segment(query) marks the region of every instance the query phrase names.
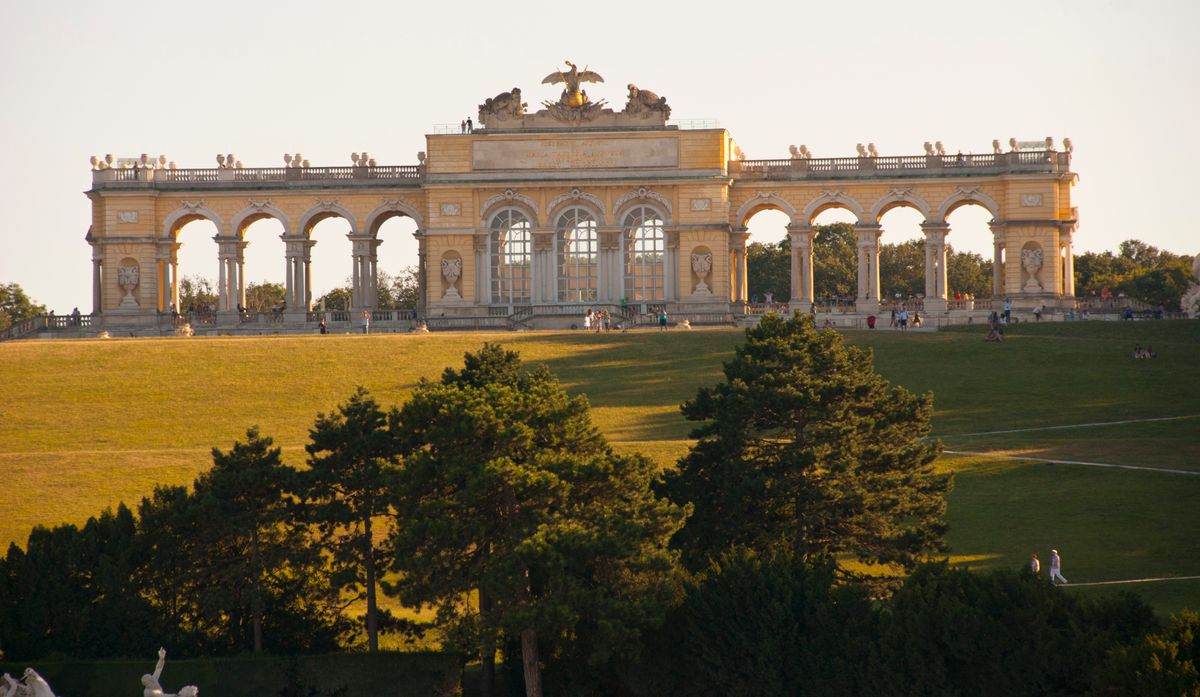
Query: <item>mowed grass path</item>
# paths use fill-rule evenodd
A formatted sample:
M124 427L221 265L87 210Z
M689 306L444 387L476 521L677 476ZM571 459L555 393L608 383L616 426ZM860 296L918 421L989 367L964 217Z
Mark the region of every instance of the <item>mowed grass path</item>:
M136 501L158 483L185 484L211 463L210 447L226 448L255 423L282 444L286 461L302 465L307 431L318 411L328 411L362 384L384 405L401 403L420 377L434 377L488 340L519 350L526 361L546 363L572 392L588 395L596 421L619 449L642 451L667 467L687 449L690 425L679 416L678 404L719 379L721 366L742 338L740 330L594 335L581 333L369 335L0 343L0 489L9 493L0 505L0 544L22 543L32 525L82 521L106 506ZM1090 323L1012 326L1003 345L984 343L980 328L935 333L851 332L850 341L874 348L877 368L890 379L914 390L935 392L935 431L951 450L1016 453L1042 457L1200 470L1200 419L991 435L962 435L1011 429L1200 414L1200 322ZM1194 539L1200 516L1200 476L1148 473L947 455L941 465L959 473L950 505L952 560L981 568L1019 565L1033 552L1058 547L1065 558L1064 574L1074 581L1200 575L1200 545ZM1200 581L1135 586L1163 610L1200 606ZM1160 358L1137 362L1130 357L1134 342L1152 343Z

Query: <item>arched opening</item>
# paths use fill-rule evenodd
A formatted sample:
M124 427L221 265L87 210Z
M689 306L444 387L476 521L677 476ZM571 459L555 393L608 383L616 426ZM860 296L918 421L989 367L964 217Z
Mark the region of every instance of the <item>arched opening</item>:
M376 249L377 269L376 307L383 310L398 309L415 309L419 303L419 244L414 235L418 228L416 221L404 213L395 212L375 222L375 229L368 232L379 242Z
M951 209L946 216L946 222L950 226L947 238L949 245L947 267L948 277L947 286L949 300L962 303L965 298L992 298L995 279L995 267L997 251L990 225L994 215L983 205L971 202L964 202ZM1004 251L1001 247L998 251L1000 258L1000 278L1003 278Z
M505 209L494 215L490 226L489 245L491 296L493 303L513 305L530 303L532 288L532 238L530 221L524 212L514 209Z
M314 243L309 253L311 259L304 285L307 291L306 297L297 299L302 309L321 307L323 300L325 309L349 309L352 290L353 246L348 237L352 229L350 222L339 214L332 212L316 217L308 223L308 229L303 231L305 237Z
M173 287L171 293L172 303L181 316L191 315L195 319L212 317L217 310L218 298L217 285L219 275L218 246L214 239L218 233L217 226L209 219L198 216L182 219L171 232L171 236L179 246L173 255L172 272Z
M809 223L816 231L813 247L813 304L821 309L828 310L848 309L855 302L858 279L856 234L854 227L858 220L853 212L841 205L830 205L816 211Z
M635 207L626 214L623 223L623 248L625 279L624 298L631 303L662 302L665 298L666 241L664 216L653 207L643 205Z
M267 313L282 308L285 300L285 285L284 281L286 245L281 237L284 233L284 225L272 216L261 216L244 226L239 235L246 244L243 253L244 298L237 301L246 313Z
M556 223L555 246L556 264L558 280L557 295L559 302L578 303L595 302L598 298L599 276L598 272L599 244L597 225L594 215L585 208L575 207L561 213Z
M885 306L903 304L911 308L920 306L926 294L926 236L920 225L925 222L925 217L914 205L898 202L883 208L878 220L881 226L879 265L881 300Z
M765 310L775 303L787 302L791 294L791 273L790 242L787 229L790 219L786 213L773 206L753 212L745 222L749 238L746 250L747 292L751 304L762 304Z

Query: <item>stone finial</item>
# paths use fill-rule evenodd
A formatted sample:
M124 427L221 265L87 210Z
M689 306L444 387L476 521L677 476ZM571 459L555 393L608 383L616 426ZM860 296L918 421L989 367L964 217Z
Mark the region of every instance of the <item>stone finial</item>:
M167 167L168 159L166 155L161 153L158 159L159 164L159 168L163 168Z
M789 153L792 159L800 159L800 155L797 146L791 143L788 147Z
M424 164L426 159L426 151L417 151L417 158L420 164Z
M868 143L867 148L870 157L874 158L878 157L878 151L874 143Z
M98 157L94 155L89 158L89 162L93 170L98 169L99 161Z
M1069 137L1063 137L1063 146L1065 151L1069 153L1073 152L1073 145Z
M1000 142L997 138L992 141L993 150L994 154L1002 154L1003 150Z
M216 161L221 169L225 167L225 156L219 153L216 157Z
M812 154L805 144L801 144L799 147L799 151L801 155L804 159L812 159Z
M177 165L174 161L170 161L168 164L168 169L172 170L176 170L177 169Z
M923 144L924 149L927 156L934 156L935 152L933 145L929 141L925 141Z
M859 157L863 157L864 158L869 156L865 147L862 143L856 144L856 149Z
M367 162L367 166L372 168L377 166L377 162L375 158L370 158Z
M1015 137L1011 137L1008 142L1012 152L1016 152L1019 151L1019 145L1017 140Z
M937 155L941 156L945 156L946 152L943 143L939 140L935 141L934 145Z
M1045 149L1048 151L1054 151L1056 150L1053 137L1045 137Z

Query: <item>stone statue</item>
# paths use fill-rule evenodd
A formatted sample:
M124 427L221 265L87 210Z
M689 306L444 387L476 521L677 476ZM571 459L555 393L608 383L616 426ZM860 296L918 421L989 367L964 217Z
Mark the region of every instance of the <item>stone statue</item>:
M946 154L944 147L940 140L935 142L934 147L938 156L945 156Z
M137 301L133 294L133 290L139 285L139 267L136 265L118 267L118 284L126 293L119 306L135 308L139 306Z
M584 71L579 71L574 63L564 60L565 65L569 66L569 71L564 72L560 70L550 73L541 83L548 84L564 83L565 87L559 102L562 106L574 109L579 109L590 102L586 92L580 89L580 84L584 82L593 82L600 83L604 82L603 78L597 73L588 70L586 65Z
M1023 291L1038 291L1044 289L1038 277L1038 275L1043 265L1043 250L1039 247L1027 247L1021 251L1021 257L1022 267L1029 276L1023 287Z
M510 118L524 115L527 104L521 101L521 91L517 86L510 91L501 93L492 98L486 99L484 103L479 106L479 116L481 123L487 116L494 116L504 118Z
M662 112L665 118L669 118L671 110L665 97L661 97L654 92L639 89L636 85L631 83L628 87L628 100L624 112L630 114L640 114L650 112Z
M867 148L868 153L871 158L878 158L878 152L876 147L874 143L868 143Z
M923 145L925 152L926 156L934 156L935 154L934 148L932 144L927 140Z
M1071 139L1068 137L1064 137L1063 141L1063 145L1065 152L1069 153L1073 152L1073 145Z
M455 287L456 281L460 278L462 270L462 258L446 258L441 260L442 274L446 282L446 289L443 295L444 299L460 299L461 296Z
M23 679L24 685L17 687L17 694L22 695L27 695L31 697L55 697L54 693L46 681L32 668L26 668L23 674Z
M796 145L792 144L788 146L788 148L791 159L802 159L799 151Z
M712 257L711 253L692 253L691 258L692 268L698 277L699 281L693 290L693 294L702 295L710 294L711 292L705 281L711 270L712 264Z
M1017 139L1014 137L1010 138L1008 142L1011 149L1011 151L1015 152L1019 151L1019 145Z
M199 689L195 686L185 686L177 694L165 693L159 682L165 663L166 649L161 647L158 652L158 660L153 674L142 675L141 682L144 688L142 697L197 697Z
M6 673L2 675L3 684L0 684L0 697L28 697L32 695L32 689L20 683L9 674Z
M799 153L803 159L812 159L812 154L805 144L801 144L799 147Z
M864 145L860 143L856 144L856 149L859 157L864 158L868 157L868 153Z
M1002 154L1003 150L1000 142L997 138L992 141L993 150L994 154Z

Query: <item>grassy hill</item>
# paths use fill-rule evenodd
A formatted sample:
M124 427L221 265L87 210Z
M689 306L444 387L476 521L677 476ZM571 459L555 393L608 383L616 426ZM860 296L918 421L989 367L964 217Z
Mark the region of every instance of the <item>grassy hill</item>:
M689 425L679 416L678 405L700 386L719 381L721 365L743 337L737 330L687 332L381 335L33 342L0 343L0 544L22 543L32 525L82 521L104 507L137 500L157 483L186 483L210 464L212 446L226 447L254 424L282 444L286 461L301 465L307 432L317 412L328 410L362 384L386 405L401 402L418 378L435 376L485 341L498 341L551 368L571 391L589 396L597 423L620 448L645 452L667 467L687 449ZM1021 565L1031 552L1062 551L1065 575L1074 583L1200 574L1200 475L1200 424L1200 322L1096 322L1013 326L1004 344L985 343L979 327L935 333L850 332L850 341L873 348L877 367L886 377L911 389L935 393L934 429L951 452L940 463L958 474L948 513L953 561L979 568ZM1081 593L1130 588L1142 593L1161 610L1200 606L1200 581L1181 581L1081 588ZM1050 463L1021 457L1179 470L1172 472ZM1159 358L1134 361L1133 344L1152 344Z

